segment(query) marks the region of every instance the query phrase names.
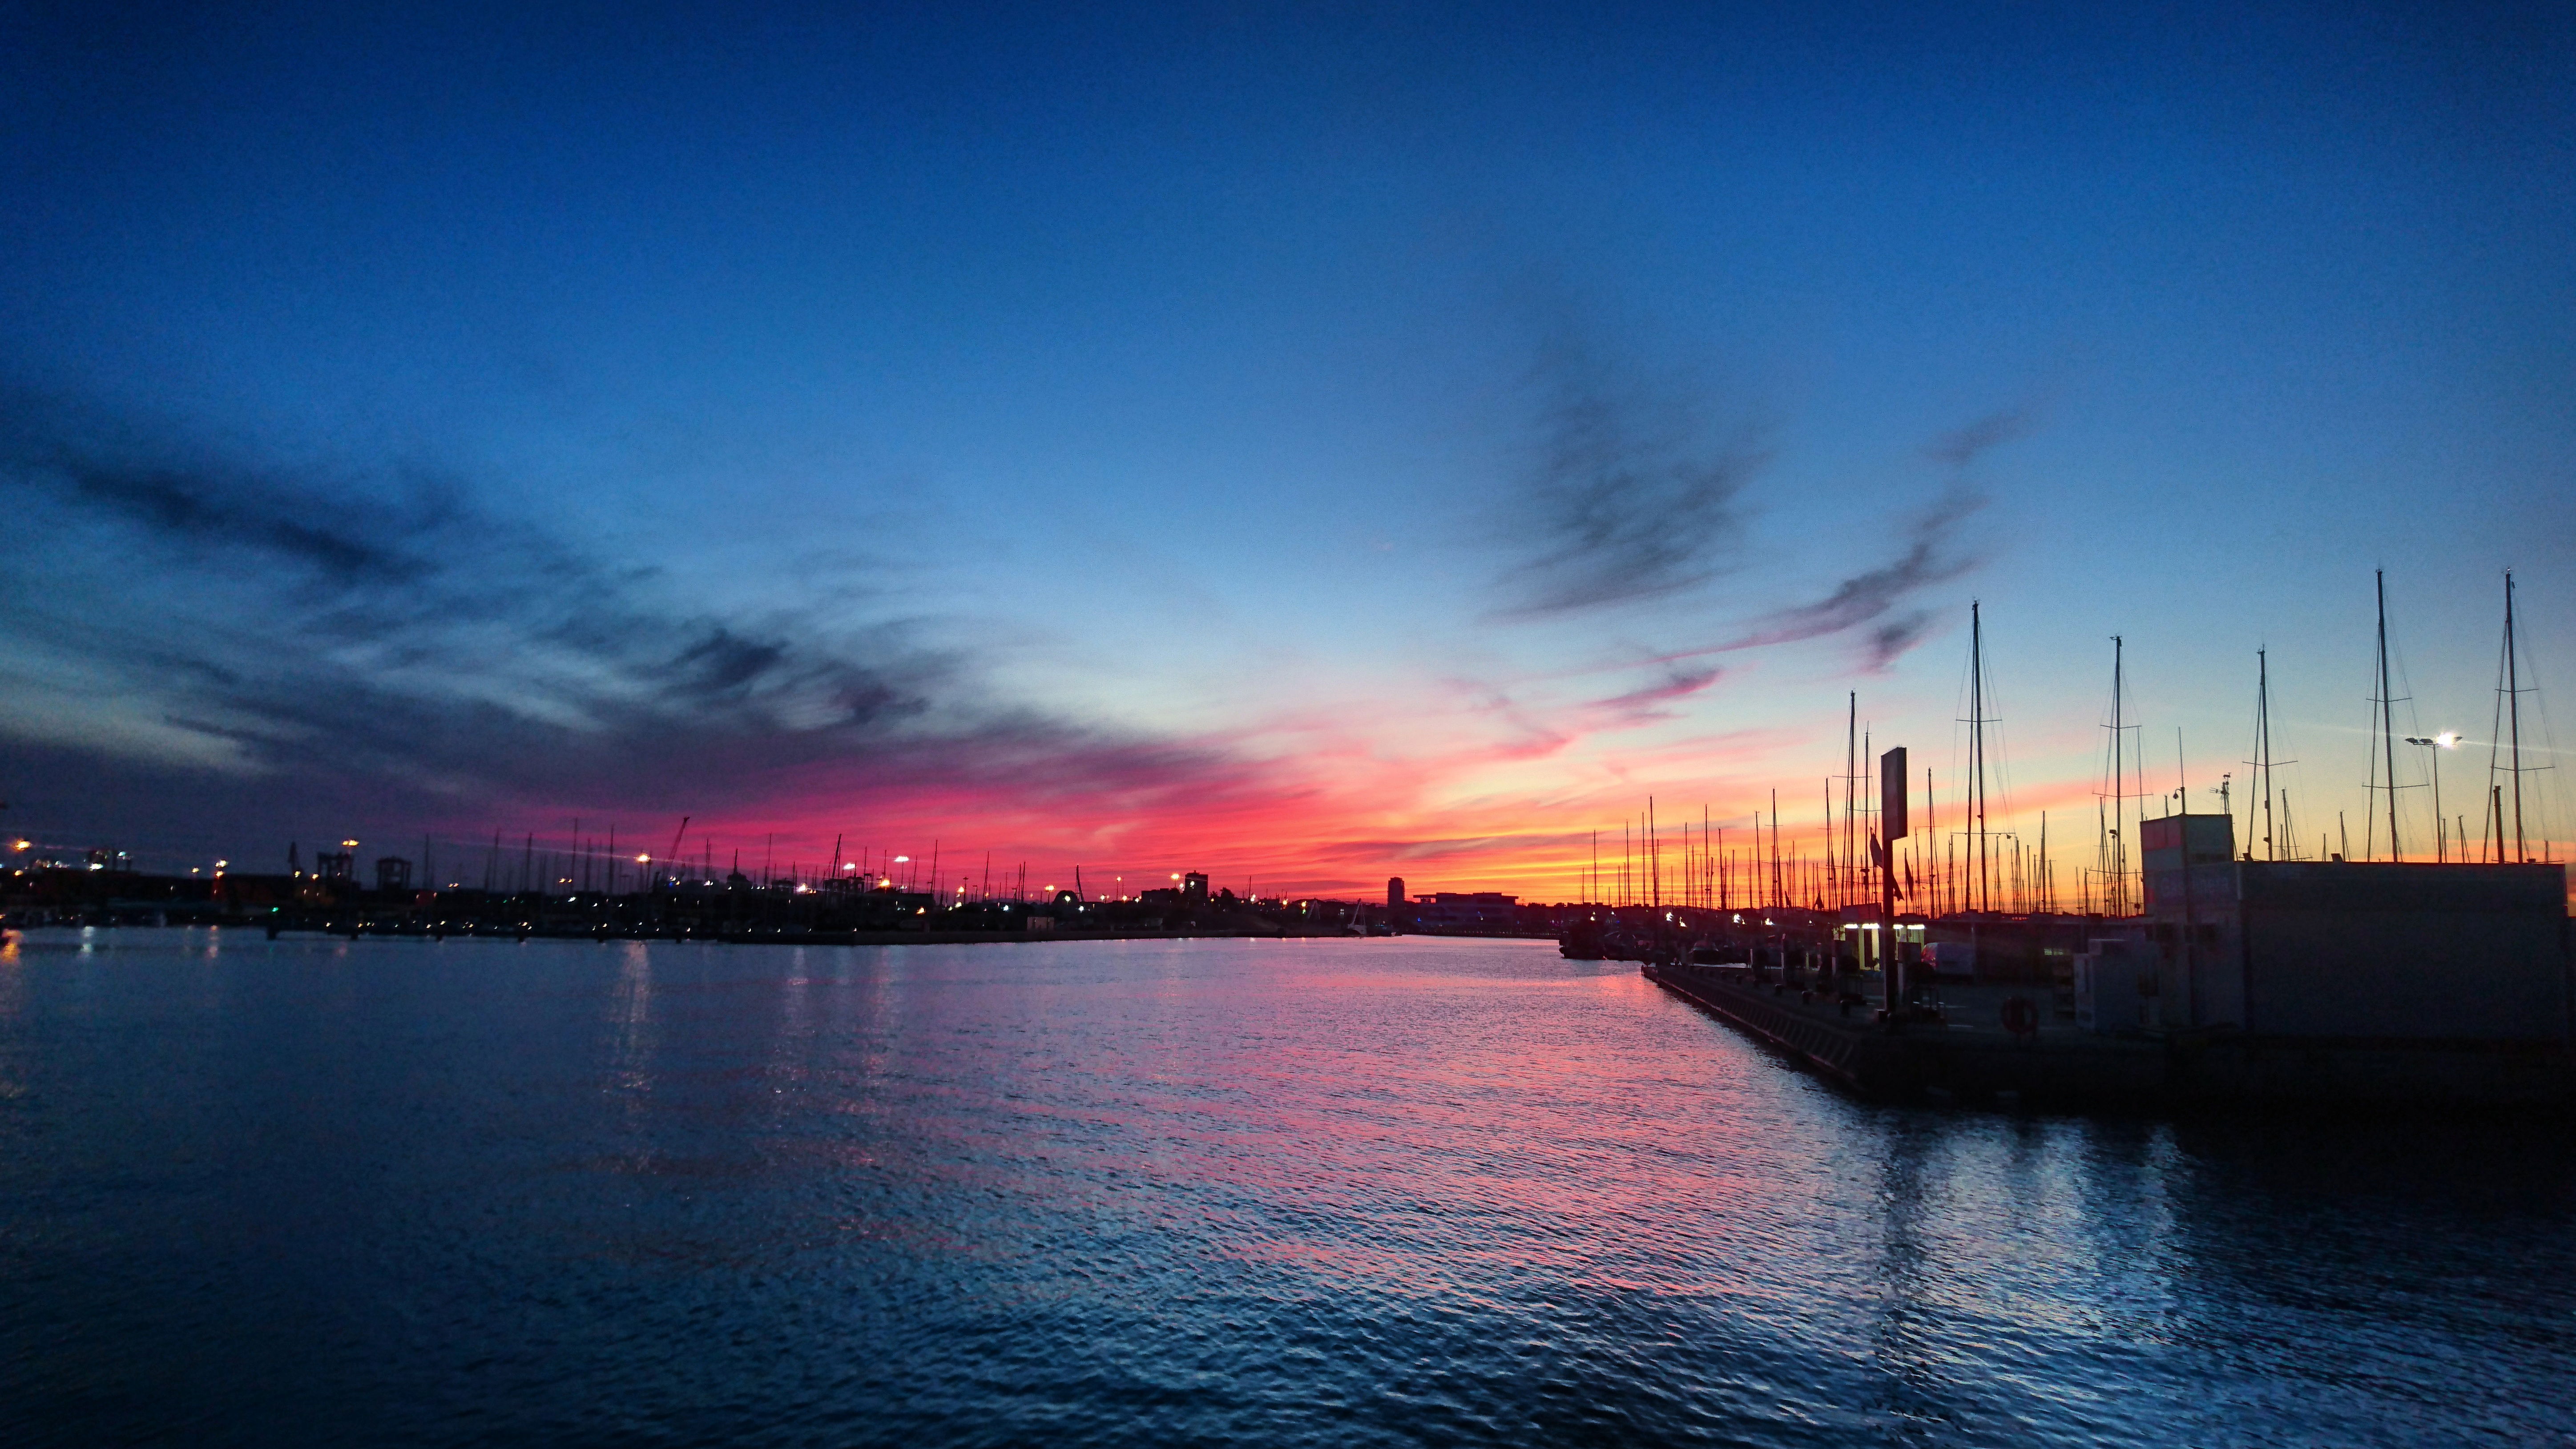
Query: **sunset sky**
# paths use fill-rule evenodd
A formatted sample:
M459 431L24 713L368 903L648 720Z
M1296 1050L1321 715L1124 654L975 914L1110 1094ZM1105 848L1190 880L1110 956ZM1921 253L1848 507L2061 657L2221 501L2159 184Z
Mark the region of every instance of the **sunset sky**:
M1193 867L1261 893L1492 889L1569 899L1591 838L1646 809L1740 827L1777 787L1785 827L1812 852L1847 710L1933 771L1945 831L1961 785L1969 603L1983 601L2001 816L2032 833L2044 808L2066 887L2092 856L2114 634L2123 635L2151 792L2174 788L2178 727L2196 809L2251 743L2257 647L2269 649L2278 753L2308 854L2342 811L2363 841L2375 569L2386 569L2400 734L2464 733L2441 767L2445 810L2481 833L2505 568L2521 585L2528 762L2554 761L2545 709L2576 671L2576 21L2565 8L2051 9L1720 7L595 8L335 7L190 17L88 4L0 14L0 467L12 543L0 591L0 826L52 847L123 846L154 867L282 868L286 845L604 836L795 859L901 851L1103 889ZM2534 834L2576 832L2557 773L2531 777ZM2430 790L2399 791L2408 854L2432 853Z

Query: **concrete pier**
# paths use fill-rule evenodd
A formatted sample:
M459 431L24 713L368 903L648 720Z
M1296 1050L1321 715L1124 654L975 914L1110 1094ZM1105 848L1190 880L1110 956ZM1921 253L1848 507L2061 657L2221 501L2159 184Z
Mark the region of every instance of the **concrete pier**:
M2564 1043L2253 1036L2231 1029L2191 1029L2104 1036L2078 1030L2049 1013L2046 990L1947 988L1948 1022L1883 1026L1860 1007L1847 1016L1829 999L1802 1000L1798 989L1754 980L1741 967L1645 966L1646 977L1847 1090L1880 1099L2151 1107L2200 1106L2263 1102L2333 1105L2576 1105L2576 1060ZM2018 1037L2002 1025L2002 1003L2016 994L2034 997L2039 1010L2039 1030Z

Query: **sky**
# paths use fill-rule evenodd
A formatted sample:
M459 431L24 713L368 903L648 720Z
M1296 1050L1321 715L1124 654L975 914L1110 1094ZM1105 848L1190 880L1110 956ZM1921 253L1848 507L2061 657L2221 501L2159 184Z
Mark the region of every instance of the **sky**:
M1007 878L1129 891L1190 868L1262 895L1496 889L1557 901L1652 803L1661 836L1706 817L1740 853L1777 789L1784 849L1817 855L1851 720L1930 771L1931 851L1956 848L1973 602L1986 659L1990 824L2035 847L2045 811L2057 894L2072 903L2096 854L2116 634L2150 815L2248 779L2260 649L2298 849L2385 853L2387 794L2371 794L2375 571L2384 571L2398 734L2457 730L2440 812L2484 838L2505 570L2517 580L2528 835L2558 854L2575 834L2546 713L2576 650L2576 17L2561 7L1029 7L265 7L250 15L87 4L0 7L0 486L14 546L0 582L0 827L45 849L125 848L151 868L267 868L341 838L476 875L494 836L596 850L750 856L800 867L938 852L942 890ZM2399 838L2410 859L2435 850L2430 751L2398 744Z

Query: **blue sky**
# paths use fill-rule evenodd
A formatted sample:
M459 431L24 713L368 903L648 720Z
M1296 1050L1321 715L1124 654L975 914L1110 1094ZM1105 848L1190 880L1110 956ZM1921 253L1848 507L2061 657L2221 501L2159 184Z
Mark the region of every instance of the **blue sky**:
M891 838L950 831L1038 859L1199 863L1335 890L1393 870L1561 894L1566 842L1659 796L1738 814L1774 783L1804 799L1840 760L1843 701L1947 769L1971 596L1984 599L2016 796L2071 805L2092 788L2112 633L2125 634L2157 759L2177 725L2204 780L2242 758L2255 647L2272 649L2280 733L2301 759L2302 821L2361 808L2372 568L2385 567L2419 726L2486 734L2500 570L2516 569L2542 684L2567 678L2576 322L2569 255L2576 23L2552 10L1848 10L1801 15L1644 7L866 12L642 8L209 17L83 7L10 13L0 312L14 510L32 529L0 637L13 823L49 841L116 840L177 859L349 832L390 837L702 812L736 835L863 817Z

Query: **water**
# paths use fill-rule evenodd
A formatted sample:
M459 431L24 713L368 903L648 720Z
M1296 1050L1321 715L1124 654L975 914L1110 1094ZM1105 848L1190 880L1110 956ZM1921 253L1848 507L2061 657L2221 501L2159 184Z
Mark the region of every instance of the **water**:
M1844 1100L1614 964L1564 962L1545 944L1436 941L1105 943L803 950L694 944L278 941L222 932L39 933L0 959L0 1443L1277 1444L2576 1444L2576 1158L2563 1123L2268 1120L2230 1125L1881 1108Z

